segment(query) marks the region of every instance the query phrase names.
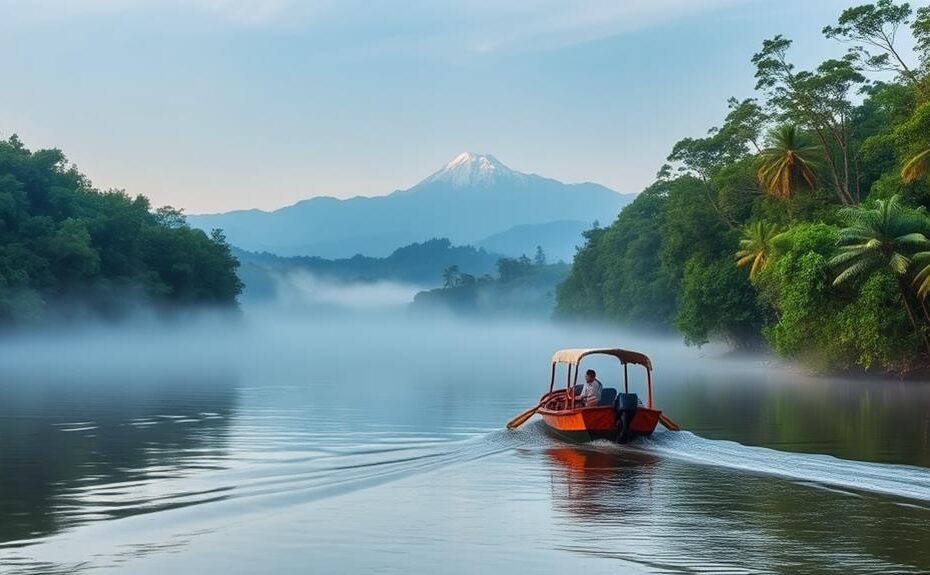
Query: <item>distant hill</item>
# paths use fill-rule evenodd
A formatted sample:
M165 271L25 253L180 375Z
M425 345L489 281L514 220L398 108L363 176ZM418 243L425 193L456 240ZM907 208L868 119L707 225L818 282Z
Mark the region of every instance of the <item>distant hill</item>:
M388 281L425 286L437 286L442 284L443 271L455 265L463 272L479 276L493 273L501 256L473 246L453 246L448 239L442 238L413 244L394 250L389 256L382 258L358 255L349 258L335 259L302 256L284 257L268 253L256 253L235 249L234 254L240 261L240 278L246 286L242 298L255 301L275 296L276 282L284 275L294 272L309 273L320 279L343 284Z
M477 277L466 274L455 274L450 276L443 287L418 292L409 306L410 311L417 313L448 313L470 317L483 316L501 317L506 316L525 316L550 317L554 309L557 287L568 275L571 266L565 263L547 264L543 262L534 263L527 257L514 258L502 258L497 265L498 273L494 276L488 275Z
M556 180L512 170L490 155L464 153L412 188L377 197L357 197L345 200L329 197L316 197L270 212L255 210L188 216L189 225L206 230L222 228L231 244L250 251L264 251L284 256L309 255L331 258L347 258L356 254L385 257L398 247L438 237L447 237L455 244L477 244L481 241L519 226L546 224L565 220L578 222L613 221L622 207L631 202L635 195L618 193L595 183L565 184Z
M593 222L589 222L570 220L562 220L540 224L527 224L515 226L505 231L491 236L476 244L490 251L514 257L524 254L531 255L535 253L537 246L542 247L548 257L549 261L555 262L560 261L571 262L578 246L584 245L583 232L592 227Z

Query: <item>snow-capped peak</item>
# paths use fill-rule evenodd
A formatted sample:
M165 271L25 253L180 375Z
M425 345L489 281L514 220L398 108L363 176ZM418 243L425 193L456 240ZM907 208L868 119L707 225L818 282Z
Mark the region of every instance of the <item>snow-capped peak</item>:
M512 170L503 164L493 156L488 154L478 154L470 152L463 152L447 163L443 169L435 173L425 180L424 183L443 182L449 183L456 187L462 187L489 184L502 177L519 177L523 175Z
M445 170L455 169L465 166L475 166L479 170L485 171L500 168L507 168L497 160L494 156L487 154L478 154L470 152L463 152L446 164Z

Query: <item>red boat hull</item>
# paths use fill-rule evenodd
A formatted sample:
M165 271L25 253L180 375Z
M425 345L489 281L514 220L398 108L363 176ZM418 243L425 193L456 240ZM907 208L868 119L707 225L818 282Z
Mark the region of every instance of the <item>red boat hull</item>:
M613 405L605 406L559 410L552 410L543 408L538 411L547 426L558 435L574 440L586 441L596 439L617 440L617 413ZM662 411L638 407L630 424L631 437L653 434Z

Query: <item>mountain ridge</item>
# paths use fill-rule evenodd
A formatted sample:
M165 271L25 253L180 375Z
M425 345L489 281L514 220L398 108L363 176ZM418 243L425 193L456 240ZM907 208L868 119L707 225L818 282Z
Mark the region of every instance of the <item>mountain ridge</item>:
M593 221L612 221L622 207L632 201L634 194L620 194L604 186L590 182L567 184L535 174L527 174L511 169L491 155L466 152L457 156L442 168L406 190L397 190L385 196L357 196L346 199L323 196L308 198L273 211L247 210L187 216L191 225L202 229L223 228L231 244L252 251L266 251L284 256L307 255L325 257L349 257L353 255L385 256L398 247L435 237L447 237L457 244L475 244L486 238L522 224L542 224L558 220Z

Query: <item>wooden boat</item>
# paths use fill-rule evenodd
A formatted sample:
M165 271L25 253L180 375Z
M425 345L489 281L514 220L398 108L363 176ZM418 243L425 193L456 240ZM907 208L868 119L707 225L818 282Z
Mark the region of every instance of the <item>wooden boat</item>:
M662 411L654 409L652 387L652 365L650 359L642 353L620 349L601 348L597 349L568 349L557 351L552 358L551 377L549 391L541 397L538 410L549 430L567 439L585 441L596 439L607 439L624 443L636 437L653 433L662 415ZM603 388L600 403L595 406L576 405L576 396L581 390L578 380L582 359L592 355L604 355L616 357L622 366L624 386L623 394L612 388ZM629 368L630 364L645 367L646 379L646 401L643 405L637 394L629 392ZM555 389L557 371L560 365L567 365L566 388Z

